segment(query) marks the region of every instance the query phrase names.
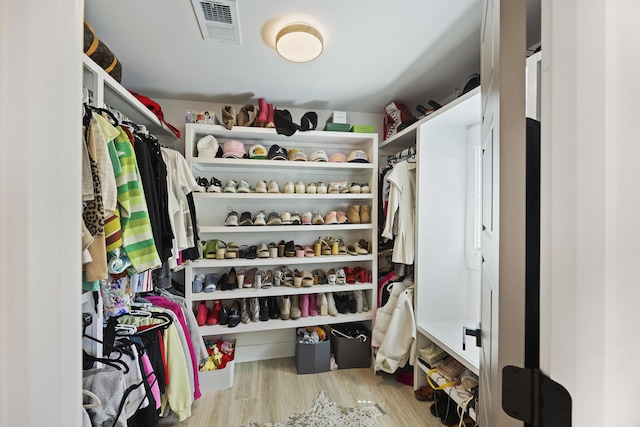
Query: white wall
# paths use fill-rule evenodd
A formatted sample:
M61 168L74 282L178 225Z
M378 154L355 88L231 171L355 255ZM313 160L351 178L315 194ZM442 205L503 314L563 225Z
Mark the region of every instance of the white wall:
M180 100L160 99L153 99L161 105L164 115L166 121L181 130L182 136L180 141L162 140L167 143L171 142L175 148L184 153L185 110L205 111L204 110L214 111L217 118L221 117L221 111L224 104ZM351 124L360 124L373 125L378 135L378 140L382 142L383 126L383 114L362 113L354 112L347 112L347 122ZM310 110L295 108L289 108L282 106L275 106L279 109L288 109L292 115L293 122L299 124L302 115L310 111L315 111L318 115L318 124L316 130L323 130L326 122L332 112L331 110ZM231 104L235 109L237 113L243 105ZM296 138L294 134L291 138Z
M45 2L0 1L0 426L81 426L81 405L80 228L80 212L81 68L83 3L73 0L53 0Z
M640 298L640 280L637 273L640 197L638 189L640 149L636 124L640 115L638 100L640 90L635 81L640 69L640 64L634 52L640 35L637 19L640 13L640 3L633 0L586 0L578 2L562 2L543 0L542 105L542 201L541 282L542 338L541 369L569 389L574 401L573 425L606 426L636 424L637 398L627 390L640 380L636 357L640 352L638 302Z

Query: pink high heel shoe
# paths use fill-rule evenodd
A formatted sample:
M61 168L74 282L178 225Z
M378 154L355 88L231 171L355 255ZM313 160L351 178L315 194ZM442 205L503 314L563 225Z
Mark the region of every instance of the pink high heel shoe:
M259 127L266 127L268 118L268 109L266 101L264 98L259 98L258 102L259 112L256 121L256 125Z

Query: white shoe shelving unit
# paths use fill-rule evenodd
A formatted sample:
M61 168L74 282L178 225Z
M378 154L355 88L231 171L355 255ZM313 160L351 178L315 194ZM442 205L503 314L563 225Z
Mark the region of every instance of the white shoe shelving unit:
M296 329L300 327L351 322L371 322L376 309L377 290L377 245L377 134L366 134L318 131L298 132L291 136L279 135L273 128L234 127L230 130L218 125L187 124L185 135L185 156L195 177L218 178L224 188L227 180L246 180L253 189L258 181L276 181L279 185L280 193L194 193L199 236L201 241L217 239L249 246L292 241L297 245L311 245L320 237L341 236L345 244L358 242L361 238L371 243L371 253L356 255L325 255L309 257L285 257L246 259L202 259L188 263L185 269L185 287L187 300L191 302L195 313L203 301L210 310L217 299L229 308L236 300L255 297L286 296L310 294L364 291L370 308L366 312L321 316L311 316L294 320L270 319L266 321L242 323L232 329L226 325L203 325L201 331L203 336L224 336L236 339L237 361L244 361L294 356ZM284 266L301 271L319 269L325 272L332 268L361 267L371 271L372 282L341 285L318 285L307 287L274 286L266 289L245 288L196 293L192 293L192 281L198 274L217 273L221 276L233 267L237 272L241 269L275 270ZM274 143L286 149L297 149L309 156L314 151L323 150L329 155L339 151L346 155L359 148L367 153L370 163L344 163L214 158L198 157L197 142L206 135L213 135L221 146L230 139L242 141L247 151L253 144L261 144L268 150ZM240 217L244 211L251 212L252 220L259 211L264 212L266 218L270 212L318 212L324 217L329 210L348 212L349 205L370 206L370 222L358 224L245 226L224 226L227 215L231 209ZM363 194L283 194L285 182L323 182L328 186L331 181L342 181L369 184L371 192Z
M475 374L479 375L479 350L472 336L466 337L466 345L463 349L463 327L478 328L480 317L480 243L481 187L479 153L481 113L480 90L479 86L381 143L378 150L381 155L392 155L412 146L416 145L416 244L415 279L416 286L414 304L417 329L417 349L423 348L433 342ZM414 369L414 384L416 389L426 384L427 368L418 361ZM454 390L446 390L458 404L467 396ZM433 379L443 381L434 374ZM475 417L475 412L470 411L470 416Z

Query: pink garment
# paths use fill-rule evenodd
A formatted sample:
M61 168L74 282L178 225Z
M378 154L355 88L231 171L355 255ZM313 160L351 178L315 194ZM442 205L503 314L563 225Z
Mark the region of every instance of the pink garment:
M199 386L198 363L190 336L189 330L186 324L186 320L184 314L180 305L171 301L164 297L150 295L145 298L150 301L154 305L171 310L177 317L185 335L192 364L194 368L194 401L201 397L201 392Z
M148 355L144 352L142 355L142 361L144 372L144 376L146 380L150 387L151 391L156 403L156 410L161 409L160 393L159 386L156 375L150 362Z

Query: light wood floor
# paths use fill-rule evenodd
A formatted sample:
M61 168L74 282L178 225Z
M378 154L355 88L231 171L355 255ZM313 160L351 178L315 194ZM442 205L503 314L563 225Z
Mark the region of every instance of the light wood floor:
M180 424L174 414L160 421L160 426L201 427L223 427L240 426L252 421L260 423L284 421L290 414L310 408L320 391L324 390L329 399L340 405L350 407L358 406L358 401L370 401L381 404L387 413L378 419L381 427L442 427L441 423L431 415L429 408L432 402L419 402L413 396L413 388L396 381L395 376L382 373L374 374L372 369L347 369L315 374L297 375L294 358L282 358L262 361L238 363L235 367L234 386L230 389L206 393L192 406L192 416Z

